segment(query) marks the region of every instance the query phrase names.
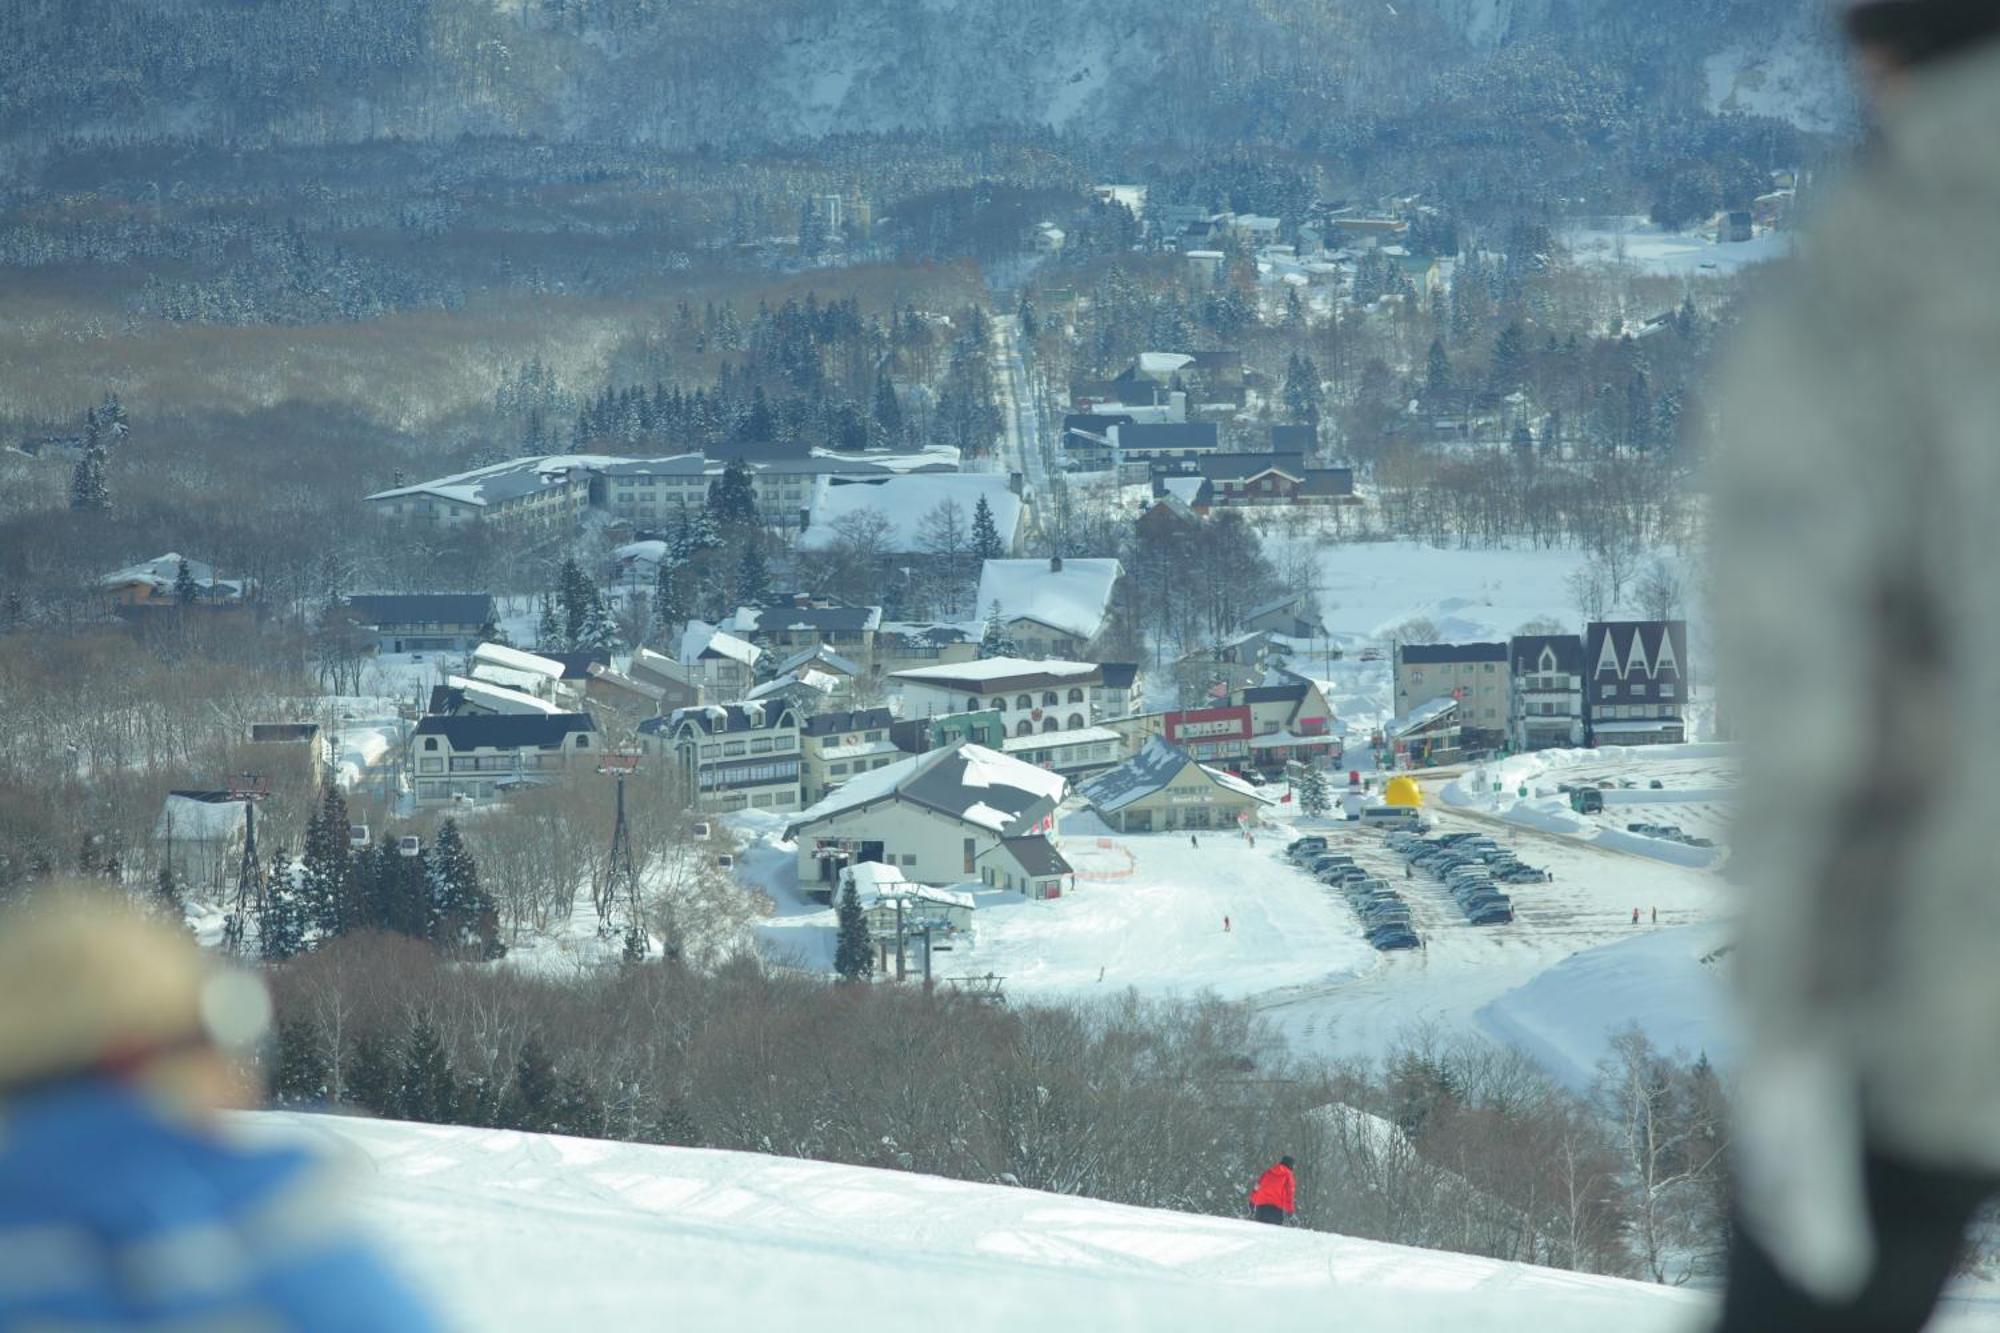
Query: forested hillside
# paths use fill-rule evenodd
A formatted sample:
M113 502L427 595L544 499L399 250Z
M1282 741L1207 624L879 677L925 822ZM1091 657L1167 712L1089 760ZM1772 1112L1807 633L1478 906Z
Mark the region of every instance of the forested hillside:
M83 140L322 144L385 138L444 141L464 134L580 138L681 148L780 141L830 132L949 132L988 124L1039 125L1092 140L1187 146L1262 140L1317 152L1362 152L1421 126L1446 137L1482 122L1490 133L1536 132L1598 141L1672 133L1684 117L1723 103L1825 126L1838 110L1834 96L1786 91L1832 69L1821 0L1678 0L1670 9L1602 0L1204 0L1166 6L1158 0L1016 0L1001 6L965 0L534 0L19 0L0 9L0 139L16 154Z

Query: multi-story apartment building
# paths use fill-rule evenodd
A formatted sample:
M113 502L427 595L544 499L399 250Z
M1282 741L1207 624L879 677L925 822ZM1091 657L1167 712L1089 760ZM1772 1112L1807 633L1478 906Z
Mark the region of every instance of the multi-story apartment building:
M639 733L647 752L677 764L701 809L717 812L758 809L792 812L801 809L800 715L782 702L748 703L684 708L640 724Z
M893 736L894 717L887 708L823 713L805 720L800 733L802 799L808 805L822 800L851 777L886 766L908 756Z
M1594 622L1587 627L1583 658L1588 667L1585 708L1590 745L1635 745L1680 743L1686 739L1685 708L1694 682L1688 656L1686 625L1683 621L1649 622Z
M1509 745L1517 751L1581 746L1585 739L1584 675L1584 644L1576 635L1518 636L1510 642L1510 672Z
M548 785L594 763L603 746L597 725L589 713L472 714L424 716L414 727L409 754L416 803L421 809L442 806L458 800L489 800L520 788Z
M1463 749L1470 751L1497 749L1506 743L1511 699L1509 645L1505 643L1398 645L1395 655L1395 711L1398 716L1411 716L1421 705L1447 697L1460 703L1458 715Z
M1104 668L1098 664L1034 659L988 658L956 665L900 671L890 677L891 686L900 689L906 719L988 710L1001 714L1012 737L1081 729L1104 718L1091 693L1104 690Z

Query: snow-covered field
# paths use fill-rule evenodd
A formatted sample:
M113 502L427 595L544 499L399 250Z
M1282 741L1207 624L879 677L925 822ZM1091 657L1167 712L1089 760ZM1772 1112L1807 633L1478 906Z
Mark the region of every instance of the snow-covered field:
M1464 1329L1644 1333L1695 1328L1707 1302L1686 1292L1313 1233L907 1174L778 1158L355 1119L273 1114L245 1117L243 1131L258 1138L306 1139L346 1164L356 1206L394 1260L432 1297L453 1327L486 1330L748 1329L893 1330L1212 1330L1257 1327L1460 1332Z
M1724 859L1729 803L1736 780L1736 766L1726 746L1697 744L1634 749L1556 750L1521 755L1476 766L1446 786L1441 794L1448 805L1545 832L1591 842L1598 847L1708 869ZM1573 812L1561 785L1600 787L1604 810L1586 815ZM1633 829L1633 825L1669 826L1716 845L1707 849Z
M1191 995L1205 990L1254 1004L1302 1057L1378 1059L1423 1024L1446 1033L1514 1039L1522 1031L1495 1019L1489 1007L1579 956L1685 926L1713 927L1730 913L1726 886L1701 869L1533 827L1512 826L1483 811L1441 806L1431 813L1441 828L1489 831L1554 879L1513 888L1518 920L1504 927L1472 927L1439 885L1420 875L1409 879L1379 832L1328 821L1300 820L1295 804L1271 806L1253 847L1238 834L1200 834L1113 835L1086 812L1065 815L1062 842L1077 861L1132 866L1130 878L1084 883L1063 899L1033 903L1000 891L978 891L977 943L937 956L940 977L999 975L1007 995L1020 1000L1087 1001L1130 988L1147 995ZM1636 1022L1667 1045L1721 1056L1729 1050L1721 966L1663 969L1646 987L1624 985L1618 967L1582 962L1562 981L1566 1029L1537 1031L1519 1045L1539 1060L1554 1050L1558 1077L1595 1064L1615 1030ZM1283 859L1284 845L1301 831L1319 831L1405 894L1426 945L1421 952L1380 955L1367 946L1347 902ZM831 968L835 914L799 895L791 852L772 821L755 833L740 864L779 906L758 935L771 954L823 973ZM1660 1021L1668 1012L1697 1016L1682 1027Z
M1747 242L1721 243L1702 233L1665 231L1637 216L1604 226L1576 228L1563 236L1575 263L1592 266L1623 267L1647 276L1685 278L1703 274L1725 276L1790 256L1793 242L1789 232L1766 232Z

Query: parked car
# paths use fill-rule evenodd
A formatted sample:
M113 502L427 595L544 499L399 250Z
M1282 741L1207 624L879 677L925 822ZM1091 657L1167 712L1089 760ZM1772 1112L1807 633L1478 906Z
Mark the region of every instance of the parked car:
M1510 924L1515 918L1511 905L1503 903L1490 904L1468 914L1468 921L1475 926L1484 926Z
M1649 783L1649 788L1653 790L1664 790L1664 783L1662 779L1658 778L1652 778Z
M1287 856L1297 860L1310 853L1324 852L1328 845L1327 839L1323 836L1311 835L1294 839L1285 849Z
M1379 951L1387 952L1411 950L1421 948L1421 939L1409 926L1390 924L1369 932L1367 936L1369 943Z

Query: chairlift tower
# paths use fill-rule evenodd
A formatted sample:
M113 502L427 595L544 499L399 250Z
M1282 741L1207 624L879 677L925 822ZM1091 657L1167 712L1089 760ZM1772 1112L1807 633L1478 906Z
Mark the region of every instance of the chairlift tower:
M630 916L625 933L628 953L644 954L648 947L639 883L630 838L626 807L626 780L639 770L640 755L636 750L623 749L605 754L597 770L616 779L616 814L603 885L597 895L600 918L599 933L601 938L610 939L617 933L614 923L615 908L622 890Z
M256 842L255 815L258 804L269 796L269 782L260 775L247 772L230 777L228 784L229 800L242 802L244 807L244 842L235 900L231 911L224 920L223 944L226 952L235 955L242 954L248 915L253 908L260 912L264 905L265 882Z

